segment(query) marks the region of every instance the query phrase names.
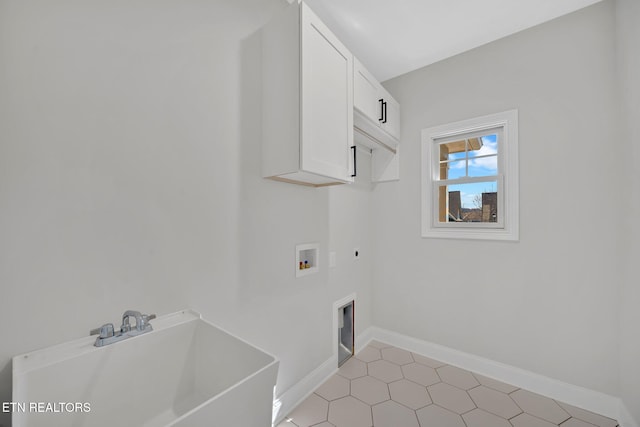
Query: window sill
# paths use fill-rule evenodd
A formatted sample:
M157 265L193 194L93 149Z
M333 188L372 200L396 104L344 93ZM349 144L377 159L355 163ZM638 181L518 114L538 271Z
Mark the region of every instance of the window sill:
M481 229L477 228L472 229L466 228L467 229L448 227L443 227L441 228L430 228L427 230L423 230L422 237L427 238L452 239L482 240L511 241L515 242L519 241L518 231L492 228Z

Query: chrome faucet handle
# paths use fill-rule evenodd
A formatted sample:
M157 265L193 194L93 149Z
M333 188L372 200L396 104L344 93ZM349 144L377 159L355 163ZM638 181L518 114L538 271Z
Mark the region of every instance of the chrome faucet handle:
M141 318L140 324L136 325L138 326L138 330L142 331L146 329L147 328L152 329L150 324L148 322L156 318L156 314L151 314L149 315L142 315Z
M90 335L94 335L99 334L99 338L102 339L112 337L114 336L114 327L112 323L108 323L103 325L99 328L94 329L90 331Z
M129 320L130 317L134 317L136 320L136 328L137 330L141 321L142 317L141 312L132 310L128 310L123 313L122 319L121 332L123 333L131 331L131 326Z

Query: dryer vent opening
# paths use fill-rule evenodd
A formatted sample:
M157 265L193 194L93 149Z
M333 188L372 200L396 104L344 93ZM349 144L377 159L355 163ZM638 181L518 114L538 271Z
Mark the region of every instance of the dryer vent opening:
M337 318L338 316L338 367L345 363L348 359L354 355L355 348L354 343L354 301L349 302L338 309Z

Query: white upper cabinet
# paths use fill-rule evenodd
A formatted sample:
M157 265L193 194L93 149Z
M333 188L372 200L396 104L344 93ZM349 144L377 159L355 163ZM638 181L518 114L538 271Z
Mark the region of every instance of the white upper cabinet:
M381 86L356 58L354 58L354 108L356 108L365 116L373 122L378 122L382 120L382 112L379 94Z
M263 176L282 181L317 186L351 182L354 169L353 128L353 56L309 8L305 3L294 2L264 27L262 36L263 100Z
M381 122L381 126L385 131L398 140L400 139L400 105L383 87L380 93L382 101L383 119Z
M400 135L400 107L398 103L364 67L355 57L354 59L354 106L356 110L356 114L360 113L361 119L365 118L391 136L397 145Z
M354 57L354 118L355 140L358 144L366 147L371 150L371 170L373 182L399 180L399 150L400 128L400 105L365 68L358 60Z

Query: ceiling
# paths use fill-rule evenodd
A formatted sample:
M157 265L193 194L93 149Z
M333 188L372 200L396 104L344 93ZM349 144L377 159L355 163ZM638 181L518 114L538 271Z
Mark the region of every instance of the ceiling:
M383 81L422 67L598 2L599 0L304 0L378 80Z

